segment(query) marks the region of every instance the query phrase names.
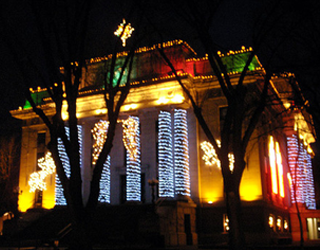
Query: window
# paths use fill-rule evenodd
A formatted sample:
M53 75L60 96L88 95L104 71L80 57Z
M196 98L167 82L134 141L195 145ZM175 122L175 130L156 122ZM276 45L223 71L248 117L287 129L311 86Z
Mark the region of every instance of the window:
M289 230L289 225L287 219L284 219L283 222L283 230L284 232L288 232Z
M308 239L311 240L316 240L320 239L320 219L318 218L307 218L307 225Z
M269 136L269 160L271 183L272 193L277 196L283 198L285 197L284 188L284 181L283 172L282 157L281 155L279 143L275 140L274 140L273 136Z
M272 231L274 231L275 223L275 219L273 215L271 214L270 213L268 221L269 227Z
M277 232L281 232L282 230L282 219L283 218L279 217L278 216L276 224L276 228Z

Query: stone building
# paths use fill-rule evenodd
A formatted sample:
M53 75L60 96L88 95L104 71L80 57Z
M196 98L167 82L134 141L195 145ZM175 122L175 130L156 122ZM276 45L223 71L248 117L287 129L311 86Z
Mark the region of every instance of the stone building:
M141 48L136 51L131 78L132 88L122 108L112 150L105 164L100 185L99 201L114 206L125 206L132 201L137 206L154 203L159 220L159 233L163 237L165 245L210 244L226 241L229 229L228 218L225 207L222 175L217 159L206 163L204 145L210 154L210 144L202 144L207 140L194 115L189 101L171 71L158 52L155 46L148 48ZM320 237L318 228L320 215L316 209L311 158L313 154L310 145L314 140L307 122L309 118L296 109L290 100L284 77L273 77L271 92L281 100L280 104L268 106L264 113L262 124L252 137L247 150L246 168L243 175L240 189L246 233L248 242L268 243L295 240L299 240L299 229L296 213L296 201L302 215L305 239L314 240ZM42 163L50 161L46 147L50 137L47 128L26 101L26 106L10 112L15 118L23 120L20 177L19 187L23 191L19 198L19 208L22 213L34 207L49 209L66 205L61 186L55 173L49 173L44 179L44 186L30 191L30 178L33 173L40 174ZM77 105L78 124L83 184L83 201L87 201L92 170L99 148L108 127L106 116L107 111L102 93L110 57L88 59L83 75ZM224 121L227 102L213 73L207 58L197 58L195 51L184 41L173 41L164 44L165 51L186 86L204 100L202 110L206 120L214 135L219 139L220 129ZM232 83L236 82L251 50L242 48L242 50L221 55ZM258 87L264 80L264 70L256 56L249 67L249 72L244 82L248 86ZM49 116L54 114L54 106L45 89L33 90L32 97ZM120 72L125 54L118 54L115 76ZM68 161L61 143L60 152L64 162L64 167L68 170ZM133 153L126 148L131 143L136 151ZM232 156L230 156L230 167L232 167Z

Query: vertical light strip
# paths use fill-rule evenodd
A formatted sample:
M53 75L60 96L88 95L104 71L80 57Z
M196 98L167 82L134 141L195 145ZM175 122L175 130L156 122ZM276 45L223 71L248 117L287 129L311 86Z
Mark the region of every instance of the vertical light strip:
M141 201L141 173L140 150L140 140L139 117L132 117L130 116L127 120L123 121L122 126L123 124L123 138L124 144L127 150L126 155L127 155L126 178L126 197L127 201Z
M107 138L107 134L109 125L109 121L100 120L99 122L95 124L94 128L92 130L93 142L92 163L92 167L94 168L97 160L102 150L104 144ZM108 203L110 203L110 156L107 156L105 163L103 164L103 168L101 177L100 182L100 191L98 199L99 202Z
M287 138L288 154L288 161L290 170L291 182L291 200L294 204L295 203L294 186L293 187L294 184L299 182L298 177L299 176L298 171L298 163L297 165L298 157L298 141L296 135L292 135L292 136ZM296 184L296 193L297 201L300 202L301 202L300 197L300 195L298 195L299 191Z
M68 156L67 156L65 148L61 138L58 138L58 148L59 156L62 162L63 167L66 174L67 178L70 178L71 172L70 168L70 164ZM63 188L60 180L58 176L59 175L56 175L55 194L56 205L67 205L67 203L63 193ZM79 125L77 127L78 131L79 151L80 163L80 167L82 167L82 127L83 126ZM65 127L67 137L68 137L69 140L70 135L68 127Z
M311 157L309 153L305 149L306 161L306 166L307 172L306 170L307 188L307 194L306 205L308 209L316 209L315 193L313 176L312 165Z
M280 147L278 142L275 143L276 149L276 156L277 166L278 174L279 192L280 195L283 199L285 196L284 190L284 186L283 171L282 158L280 150Z
M174 159L175 181L175 191L177 195L183 195L190 196L190 184L189 163L188 140L187 114L187 111L182 109L175 109L174 112Z
M269 160L271 176L272 187L272 191L274 194L278 194L277 173L276 168L276 160L275 149L274 145L275 145L274 141L273 136L270 136L269 141Z
M167 111L160 111L159 115L158 124L159 131L158 136L158 146L159 164L158 168L159 184L159 197L174 197L174 174L172 154L172 132L171 113Z
M297 185L296 186L296 198L298 203L305 203L308 209L316 209L315 196L312 167L311 157L305 148L302 142L299 142L297 135L293 135L287 138L288 150L288 156L292 182L291 189L291 197L292 203L295 203L295 197L293 184Z
M106 160L104 164L103 163L103 168L101 177L100 182L100 191L98 199L99 202L106 203L110 203L110 185L111 181L110 174L111 174L110 169L110 156L108 155Z

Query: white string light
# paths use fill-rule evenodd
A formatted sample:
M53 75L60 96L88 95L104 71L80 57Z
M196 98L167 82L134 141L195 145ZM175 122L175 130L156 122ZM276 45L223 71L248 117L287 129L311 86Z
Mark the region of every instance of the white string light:
M172 135L171 116L170 112L166 111L160 111L159 116L159 120L158 124L159 128L158 141L159 168L158 166L159 182L159 197L174 197L174 173L172 151Z
M292 203L295 203L295 196L298 203L305 203L308 209L316 209L315 196L313 177L311 158L307 150L302 142L299 143L297 135L293 135L287 138L288 150L288 161L290 169L291 175L291 197ZM295 185L295 191L293 186L293 185Z
M187 114L186 110L180 109L175 109L174 112L174 155L175 177L175 191L177 195L183 195L190 196L190 186L189 163L188 140Z
M71 172L70 168L70 164L68 156L66 152L65 147L61 139L62 138L58 138L58 148L59 156L61 160L67 178L70 178ZM67 205L66 199L65 199L61 182L57 174L56 177L56 183L55 187L56 201L56 205L60 205L62 206ZM83 126L79 125L77 127L78 131L79 151L79 155L80 161L79 163L81 168L82 166L82 127ZM69 140L70 135L70 131L68 127L65 127L66 135Z
M109 122L108 121L100 120L99 122L95 124L94 128L91 130L94 142L93 144L92 161L92 167L94 167L99 156L102 150L104 144L107 138L107 134L109 126ZM110 203L110 156L107 156L105 163L103 164L103 168L100 181L100 191L98 199L99 202Z
M126 157L127 155L126 178L126 197L127 201L141 201L141 173L140 150L140 135L139 122L139 118L130 116L127 120L122 121L123 131L123 139L124 145L127 150Z

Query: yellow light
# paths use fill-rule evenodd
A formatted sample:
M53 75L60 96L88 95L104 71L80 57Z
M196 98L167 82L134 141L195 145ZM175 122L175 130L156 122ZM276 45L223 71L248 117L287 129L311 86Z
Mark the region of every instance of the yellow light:
M260 184L258 179L253 179L249 181L241 182L240 191L241 200L248 201L252 201L256 200L261 199L261 186L258 185Z
M270 136L269 145L269 158L270 168L272 184L272 189L273 193L278 194L277 178L276 165L276 158L274 146L274 141L272 136Z
M274 224L274 219L272 215L270 215L269 218L269 227L272 228L273 228Z
M120 37L120 38L122 42L122 46L125 47L126 45L126 41L131 35L134 30L130 23L126 24L126 20L124 18L123 21L120 25L119 24L117 30L113 33L117 36Z
M279 217L277 220L277 227L281 227L281 219Z
M160 105L161 104L166 104L170 101L165 97L163 96L159 98L156 102L156 103Z
M68 117L69 117L67 112L62 112L61 115L62 120L64 120L64 121L68 119Z
M276 142L276 156L278 172L279 187L280 191L280 195L283 199L285 195L284 193L284 189L283 172L282 158L281 154L279 144L280 143Z
M131 110L135 110L138 106L137 104L127 104L129 105L125 105L121 108L123 108L123 110L127 111Z
M287 178L290 186L292 186L292 179L290 173L287 173Z
M105 114L107 113L107 109L105 108L101 108L103 109L96 109L95 111L96 115L100 115Z
M183 102L185 98L181 95L180 94L176 94L172 99L172 102L177 103L182 103Z
M286 102L283 104L286 109L289 109L291 106L292 105L288 102Z
M130 117L127 119L122 121L123 133L123 140L125 148L128 150L129 154L131 159L135 160L137 156L138 152L137 146L137 135L138 127L139 125L137 121L131 117Z

